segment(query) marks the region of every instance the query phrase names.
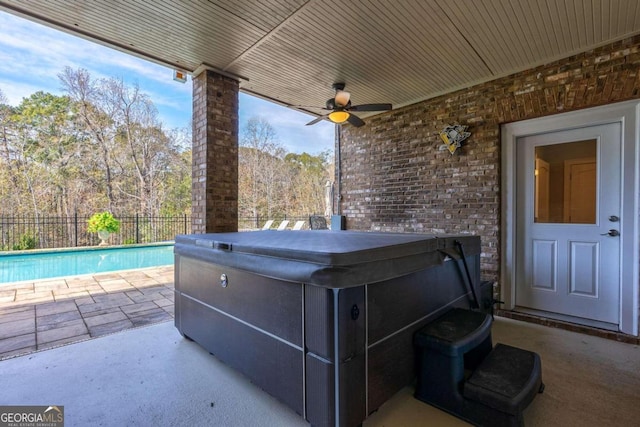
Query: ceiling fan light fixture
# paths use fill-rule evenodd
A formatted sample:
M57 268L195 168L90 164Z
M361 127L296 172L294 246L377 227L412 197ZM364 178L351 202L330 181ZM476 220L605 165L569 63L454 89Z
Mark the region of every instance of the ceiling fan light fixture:
M335 104L340 106L345 107L347 106L350 100L350 93L345 91L339 90L338 92L337 90L335 97L334 96Z
M344 111L332 111L328 116L329 120L335 123L339 124L343 123L347 121L350 115L348 112Z

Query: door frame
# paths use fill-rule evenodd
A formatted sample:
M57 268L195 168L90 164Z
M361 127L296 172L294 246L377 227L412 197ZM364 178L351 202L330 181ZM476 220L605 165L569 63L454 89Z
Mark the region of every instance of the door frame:
M502 170L501 189L501 262L500 271L501 295L504 309L511 310L515 307L516 261L516 224L516 143L518 138L526 136L604 124L621 123L622 150L621 155L622 168L621 179L621 210L620 221L622 231L620 245L621 256L620 261L620 307L619 330L624 333L637 336L640 283L639 272L638 204L640 153L640 100L633 100L597 107L501 125L501 166Z

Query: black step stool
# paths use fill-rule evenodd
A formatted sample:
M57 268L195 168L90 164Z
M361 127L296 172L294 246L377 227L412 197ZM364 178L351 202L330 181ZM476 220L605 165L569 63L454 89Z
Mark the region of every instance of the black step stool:
M522 412L539 392L544 388L541 378L541 364L539 356L535 353L499 343L492 349L491 330L492 319L489 314L464 309L454 308L416 333L414 341L420 352L417 388L414 396L420 400L442 409L479 426L524 426Z

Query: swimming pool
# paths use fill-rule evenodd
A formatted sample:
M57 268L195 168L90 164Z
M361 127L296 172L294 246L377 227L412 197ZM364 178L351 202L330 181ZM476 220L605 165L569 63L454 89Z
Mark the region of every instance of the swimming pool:
M18 254L4 252L0 257L0 285L13 282L114 271L150 267L173 264L174 260L173 249L173 242L171 244L101 248L68 249L48 251L22 252Z

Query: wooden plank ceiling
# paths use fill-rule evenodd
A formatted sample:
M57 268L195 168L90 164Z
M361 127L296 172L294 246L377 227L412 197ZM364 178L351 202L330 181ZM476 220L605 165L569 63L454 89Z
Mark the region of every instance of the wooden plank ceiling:
M241 90L290 106L302 105L321 106L333 95L332 82L345 82L354 104L389 102L396 108L516 72L639 33L640 29L640 1L636 0L313 0L90 0L0 0L1 9L170 66L193 72L205 66L240 78ZM321 110L304 109L316 113Z

